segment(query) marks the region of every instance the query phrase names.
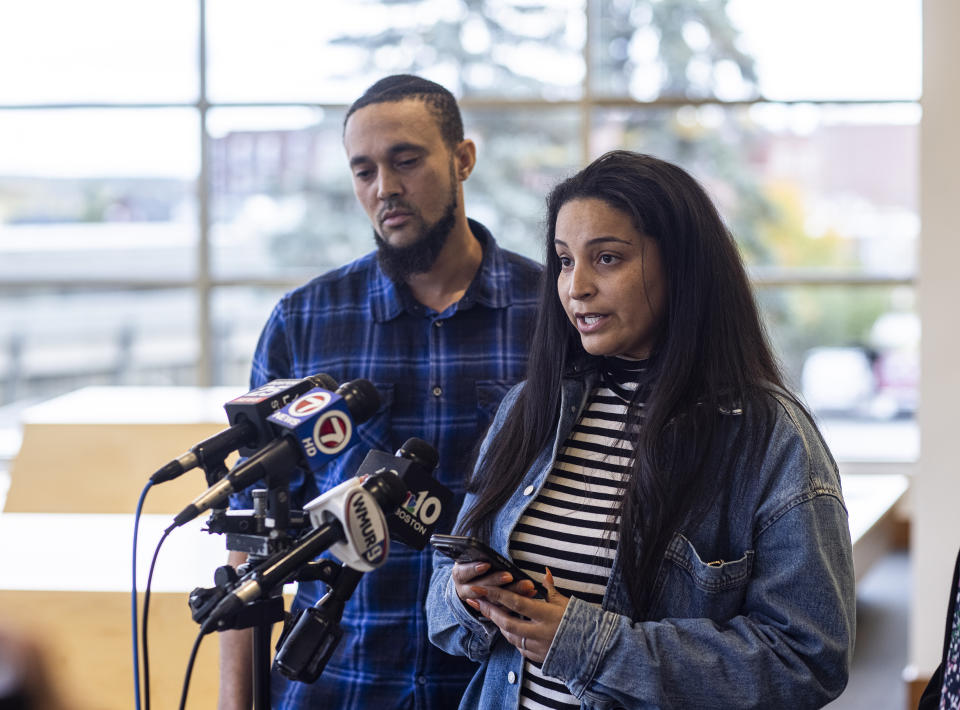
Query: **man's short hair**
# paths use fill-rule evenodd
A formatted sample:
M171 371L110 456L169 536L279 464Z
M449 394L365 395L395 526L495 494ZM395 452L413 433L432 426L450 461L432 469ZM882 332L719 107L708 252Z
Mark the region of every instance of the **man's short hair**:
M462 118L455 98L447 89L436 83L418 76L406 74L387 76L373 84L349 108L344 119L344 130L351 115L359 109L371 104L389 102L397 102L409 99L422 100L437 121L443 140L451 149L456 147L464 138Z

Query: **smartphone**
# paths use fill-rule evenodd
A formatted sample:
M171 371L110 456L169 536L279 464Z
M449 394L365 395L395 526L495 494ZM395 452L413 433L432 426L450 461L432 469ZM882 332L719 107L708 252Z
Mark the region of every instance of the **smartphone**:
M515 582L526 579L532 582L536 591L536 596L546 600L547 594L545 588L510 560L497 552L477 538L465 536L438 534L433 534L429 540L435 549L459 563L481 562L487 562L492 566L488 573L505 571L511 574Z

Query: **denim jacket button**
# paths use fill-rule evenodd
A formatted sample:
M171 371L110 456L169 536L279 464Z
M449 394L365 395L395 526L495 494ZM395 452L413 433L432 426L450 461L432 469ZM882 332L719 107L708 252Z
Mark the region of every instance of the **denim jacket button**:
M507 676L508 682L511 684L515 684L517 679L516 673L514 671L510 671Z
M524 496L528 496L532 494L534 490L534 486L533 485L529 485L524 489L523 494Z

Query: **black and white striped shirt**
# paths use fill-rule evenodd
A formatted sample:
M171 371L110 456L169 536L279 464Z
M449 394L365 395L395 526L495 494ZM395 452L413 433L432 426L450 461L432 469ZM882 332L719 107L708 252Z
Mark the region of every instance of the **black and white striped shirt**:
M567 596L575 596L590 603L601 604L606 589L618 540L619 509L632 457L632 442L624 433L628 412L628 403L634 392L645 380L647 361L607 358L600 383L592 392L579 420L560 449L543 487L519 520L510 540L510 554L519 567L541 582L547 567L551 570L557 590ZM525 661L519 707L532 710L580 708L580 704L562 682L543 676L537 663Z

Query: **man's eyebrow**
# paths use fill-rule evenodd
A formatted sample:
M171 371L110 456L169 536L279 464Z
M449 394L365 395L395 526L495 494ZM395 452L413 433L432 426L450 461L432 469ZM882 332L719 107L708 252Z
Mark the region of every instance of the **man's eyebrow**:
M388 148L388 155L392 157L400 153L407 152L414 152L419 154L423 154L427 152L427 148L422 145L410 142L401 142L393 145ZM364 163L371 162L372 159L366 155L356 155L350 159L349 163L351 167Z
M428 150L422 145L409 142L402 142L394 145L389 148L388 153L392 155L402 152L412 151L420 153L424 153Z

